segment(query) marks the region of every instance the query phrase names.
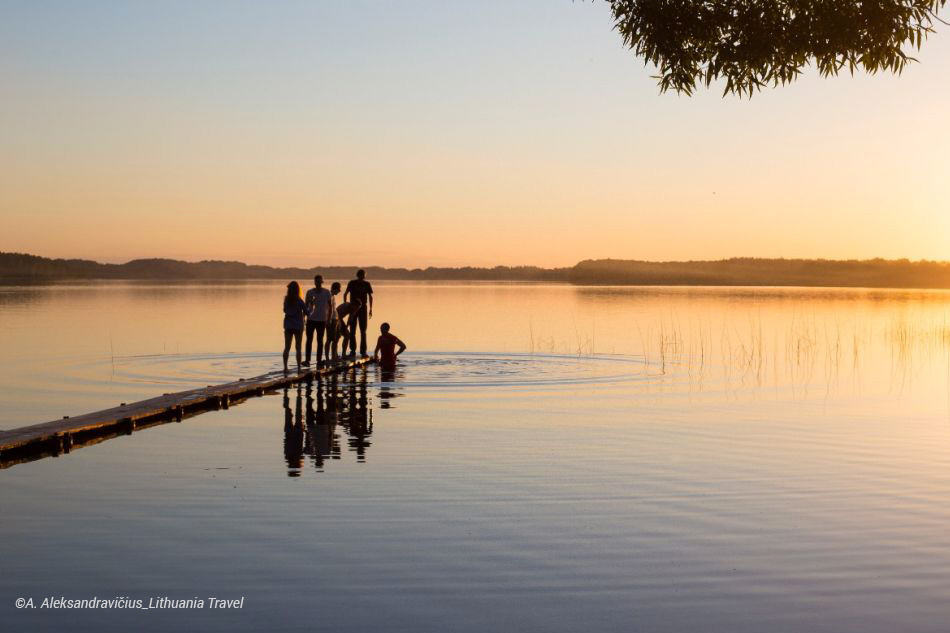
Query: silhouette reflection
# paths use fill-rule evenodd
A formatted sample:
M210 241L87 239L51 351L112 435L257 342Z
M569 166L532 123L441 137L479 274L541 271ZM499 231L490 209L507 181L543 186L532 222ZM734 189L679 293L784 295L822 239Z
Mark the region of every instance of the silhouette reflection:
M299 477L302 466L303 456L304 434L301 412L302 408L302 403L300 389L296 389L295 407L291 408L289 388L285 388L283 400L284 408L284 453L287 464L289 477Z
M328 460L341 460L343 452L342 445L345 437L347 451L355 454L357 462L365 462L373 431L373 414L366 369L362 368L345 374L319 377L310 382L285 387L283 395L284 423L284 453L289 477L300 477L306 461L311 463L317 472L322 472ZM381 408L387 408L387 398L394 397L391 392L380 389Z
M404 394L393 390L394 384L403 377L404 367L398 364L394 369L384 369L377 365L375 368L379 385L380 409L387 409L394 408L392 400L403 396Z

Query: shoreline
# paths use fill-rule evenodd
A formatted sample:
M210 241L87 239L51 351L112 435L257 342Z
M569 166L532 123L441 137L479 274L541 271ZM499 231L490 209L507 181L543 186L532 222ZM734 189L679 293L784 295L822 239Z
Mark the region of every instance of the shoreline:
M428 284L435 285L468 284L531 285L567 286L581 288L642 288L763 289L841 290L890 291L950 291L950 284L942 285L839 285L775 282L765 283L681 282L636 282L610 281L596 282L590 281L503 279L435 279L389 278L374 278L374 283ZM288 282L286 277L260 278L163 278L141 277L118 278L110 277L13 278L0 276L0 287L22 288L64 285L128 284L167 285L263 285Z
M306 279L320 273L325 278L347 279L358 268L365 269L368 280L383 281L557 283L577 285L772 287L821 287L927 289L950 289L950 262L942 261L895 259L834 260L739 257L716 260L654 261L610 259L589 259L564 267L519 266L391 267L367 265L357 266L324 265L311 267L250 265L236 261L186 261L156 258L132 260L122 264L105 264L90 260L49 258L20 253L0 252L0 284L44 283L85 280L194 281L254 281Z

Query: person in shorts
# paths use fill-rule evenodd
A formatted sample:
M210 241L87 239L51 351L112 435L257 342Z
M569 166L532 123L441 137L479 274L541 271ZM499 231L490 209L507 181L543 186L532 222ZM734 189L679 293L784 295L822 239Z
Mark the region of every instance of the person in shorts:
M299 372L301 365L301 341L306 311L306 305L300 294L300 286L295 280L287 284L287 292L283 301L284 322L283 320L284 336L283 363L284 371L288 371L288 360L291 341L295 341L297 367Z
M305 297L308 317L306 323L306 355L303 363L305 367L310 365L314 334L316 332L317 345L316 354L317 366L321 366L324 348L324 336L330 314L331 292L323 287L323 275L314 275L314 287L308 290Z

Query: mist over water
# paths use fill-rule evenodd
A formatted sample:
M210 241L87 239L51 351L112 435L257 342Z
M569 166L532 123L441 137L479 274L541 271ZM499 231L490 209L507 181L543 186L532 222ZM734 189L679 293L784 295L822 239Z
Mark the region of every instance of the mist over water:
M372 367L289 388L242 404L0 471L4 520L0 525L5 572L0 579L0 620L22 630L96 630L101 623L151 631L187 625L222 631L261 629L299 606L304 594L314 627L342 630L713 631L941 631L950 617L950 511L950 292L815 289L573 287L564 285L378 283L372 333L385 319L410 349L395 373ZM7 428L73 415L157 394L271 372L279 366L281 283L222 284L99 283L0 289L0 427ZM72 597L147 595L247 597L242 613L22 613L8 607L16 596L50 594Z

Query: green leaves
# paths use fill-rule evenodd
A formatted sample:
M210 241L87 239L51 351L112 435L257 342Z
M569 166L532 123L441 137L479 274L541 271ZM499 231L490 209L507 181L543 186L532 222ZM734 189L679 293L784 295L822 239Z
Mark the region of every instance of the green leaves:
M920 49L935 21L943 21L936 15L948 0L607 0L611 6L616 27L625 46L658 69L657 79L661 92L672 90L690 96L699 84L709 87L714 80L725 80L725 94L750 95L767 86L783 85L795 80L807 66L814 65L821 76L833 76L846 69L853 74L859 68L869 72L888 71L899 74L913 58L904 51L905 47Z

